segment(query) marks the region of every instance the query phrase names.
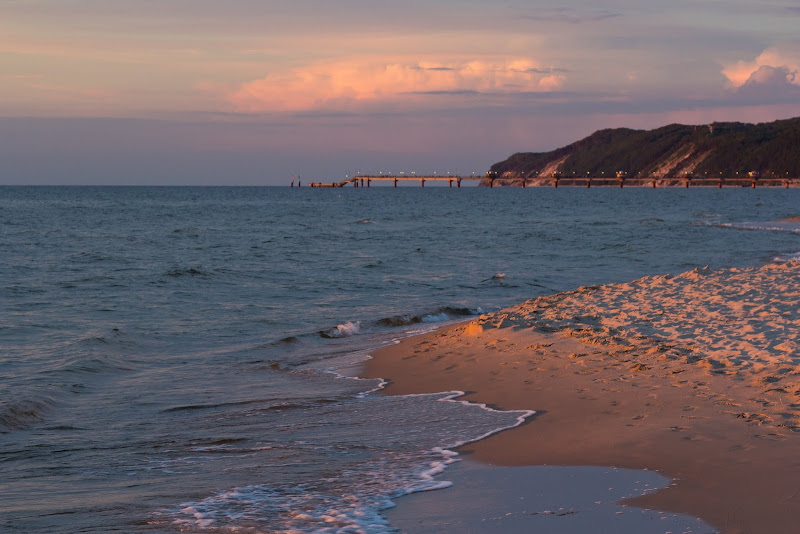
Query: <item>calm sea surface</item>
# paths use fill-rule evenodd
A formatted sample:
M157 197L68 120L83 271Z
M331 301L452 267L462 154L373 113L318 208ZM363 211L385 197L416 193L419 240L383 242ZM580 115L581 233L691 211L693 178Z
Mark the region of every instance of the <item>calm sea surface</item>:
M444 485L434 475L453 459L448 449L518 423L524 414L490 410L447 400L451 394L387 398L375 393L381 382L348 377L347 371L370 349L409 333L580 285L628 281L645 275L682 272L696 267L749 266L788 259L800 251L800 223L780 221L800 214L800 189L524 189L370 188L327 190L276 188L186 188L2 187L0 193L0 530L4 532L275 532L391 532L380 512L398 495Z

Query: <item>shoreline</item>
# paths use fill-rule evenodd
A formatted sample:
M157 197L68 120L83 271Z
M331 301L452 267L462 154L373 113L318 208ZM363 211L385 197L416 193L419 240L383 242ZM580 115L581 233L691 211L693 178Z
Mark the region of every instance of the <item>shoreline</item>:
M505 410L536 410L528 423L461 447L459 451L484 464L503 466L605 466L653 470L676 481L669 488L627 501L631 505L690 515L727 534L787 532L800 518L800 376L797 343L800 321L796 307L800 293L800 262L788 262L755 269L697 270L677 276L648 277L625 284L591 287L544 297L382 348L366 364L362 377L387 379L383 394L397 395L455 390L467 391L463 399Z

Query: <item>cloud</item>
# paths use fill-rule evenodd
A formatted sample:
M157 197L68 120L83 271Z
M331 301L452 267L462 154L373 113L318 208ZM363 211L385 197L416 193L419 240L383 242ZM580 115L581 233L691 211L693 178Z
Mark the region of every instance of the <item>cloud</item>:
M792 72L786 67L774 67L763 65L758 68L750 77L747 82L738 89L735 96L737 100L756 102L770 102L774 103L785 102L798 102L800 97L800 84L796 83L798 77L796 72Z
M743 87L754 86L762 86L781 87L793 84L796 78L796 72L791 71L786 67L775 67L763 65L753 72Z
M566 80L565 70L544 68L530 58L492 58L440 61L411 60L404 58L387 61L368 57L313 64L286 72L273 73L261 79L244 83L229 96L235 110L249 112L325 110L330 109L353 109L360 105L389 102L398 103L414 101L426 94L503 94L551 91L562 87Z
M722 73L728 80L732 88L740 89L746 86L750 88L761 85L769 85L773 87L777 84L785 85L790 84L800 85L800 77L798 73L800 69L800 54L788 54L775 48L768 48L752 61L741 61L724 66Z
M536 21L575 24L580 24L588 22L595 22L622 17L621 13L602 10L595 10L587 11L561 7L559 8L537 10L536 14L525 15L522 18Z

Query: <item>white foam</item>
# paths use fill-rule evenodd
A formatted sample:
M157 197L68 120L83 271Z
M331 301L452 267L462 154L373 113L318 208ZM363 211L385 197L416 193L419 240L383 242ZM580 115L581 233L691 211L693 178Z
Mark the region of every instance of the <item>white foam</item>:
M503 411L460 399L466 393L458 391L390 397L373 395L386 387L387 381L380 379L365 379L346 374L356 368L356 364L370 358L368 351L362 350L303 366L301 370L333 375L338 379L364 384L364 391L353 393L354 401L343 406L341 414L349 420L363 422L371 432L377 432L375 457L366 462L356 464L346 471L333 474L329 479L294 486L265 484L229 489L195 502L184 503L162 514L180 528L206 530L235 530L246 524L263 526L270 532L352 533L357 532L381 534L395 531L380 512L394 506L392 499L400 496L450 487L453 483L437 478L452 464L461 460L453 449L519 425L532 415L533 411ZM379 346L397 342L396 331L391 337L369 338ZM358 323L344 323L337 331L352 332L358 329ZM408 331L403 334L436 329L432 325ZM365 424L375 416L377 425ZM325 417L338 418L337 414L329 413ZM308 445L326 447L325 443Z
M792 253L786 254L776 257L774 260L778 262L783 262L800 261L800 252L796 252Z
M719 223L719 226L727 228L756 231L770 231L796 233L800 233L800 223L791 221L762 221L760 222L721 223Z
M360 321L353 322L349 321L339 325L334 329L330 331L328 335L335 338L345 337L349 337L355 335L359 333L361 329L361 325Z
M514 413L518 414L516 424L509 426L499 427L473 439L457 443L450 447L459 447L463 445L484 439L501 431L517 427L524 423L527 418L537 413L532 410L513 410L505 411L492 409L485 404L472 402L464 400L454 400L466 394L464 391L453 391L451 396L440 399L442 401L453 402L469 406L476 406L489 412L496 413L512 414Z
M422 317L422 322L428 323L437 322L442 322L447 321L451 319L446 313L442 312L443 313L426 315Z
M388 448L384 449L369 462L357 464L324 480L292 486L255 485L226 490L196 502L187 502L165 513L178 528L205 530L235 530L243 524L264 525L271 532L353 533L358 532L381 534L393 532L393 527L381 516L381 511L394 506L392 499L403 495L446 488L453 483L436 478L460 457L452 448L481 439L505 429L517 426L535 412L529 411L498 411L481 404L458 400L465 392L452 392L366 399L366 393L346 409L348 413L362 409L366 413L379 412L383 424L395 422L395 434L385 437ZM493 419L470 414L471 409L502 417L506 423L493 423ZM420 413L425 413L425 426L416 431L413 426ZM468 412L453 408L435 409L430 403L463 406ZM434 443L442 443L425 450L413 448L414 443ZM387 382L382 381L372 392L380 390Z

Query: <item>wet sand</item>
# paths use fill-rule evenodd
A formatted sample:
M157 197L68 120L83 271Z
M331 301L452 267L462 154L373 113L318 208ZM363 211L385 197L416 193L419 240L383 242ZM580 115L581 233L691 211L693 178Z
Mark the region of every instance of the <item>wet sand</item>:
M473 461L465 455L461 460L448 468L442 477L455 484L445 491L417 493L398 499L398 507L382 512L392 525L404 534L439 534L443 533L476 534L523 534L536 533L559 534L663 534L667 532L689 534L713 534L715 530L698 519L650 509L643 509L618 502L628 497L656 490L669 484L670 480L653 472L606 467L529 466L497 467Z
M725 533L795 533L800 517L800 262L791 262L754 269L696 270L677 276L652 276L624 284L588 287L533 300L450 328L406 340L376 352L364 375L389 379L388 395L459 390L468 392L465 398L503 409L528 409L538 411L529 423L461 448L471 459L496 466L606 466L653 470L677 481L669 488L630 500L628 504L697 517Z

